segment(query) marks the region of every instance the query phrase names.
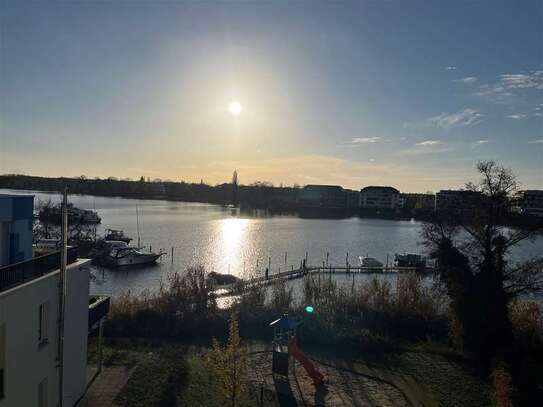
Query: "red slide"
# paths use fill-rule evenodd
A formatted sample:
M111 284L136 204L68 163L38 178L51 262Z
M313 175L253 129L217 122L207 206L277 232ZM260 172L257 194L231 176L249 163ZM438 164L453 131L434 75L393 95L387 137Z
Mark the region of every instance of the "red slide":
M322 384L324 377L315 367L306 355L302 352L298 346L297 339L296 337L293 337L289 345L289 351L300 363L304 368L313 381L315 386Z

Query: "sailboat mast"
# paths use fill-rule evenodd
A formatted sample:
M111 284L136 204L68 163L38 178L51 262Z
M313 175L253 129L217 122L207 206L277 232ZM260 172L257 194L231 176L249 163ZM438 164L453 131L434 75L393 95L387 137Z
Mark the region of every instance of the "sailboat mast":
M139 215L138 206L136 203L136 207L137 223L137 227L138 243L138 248L140 248L140 240L139 223Z

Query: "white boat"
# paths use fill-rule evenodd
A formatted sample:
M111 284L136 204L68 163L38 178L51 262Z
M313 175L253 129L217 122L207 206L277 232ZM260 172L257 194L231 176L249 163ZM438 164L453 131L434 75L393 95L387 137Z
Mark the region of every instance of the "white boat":
M33 244L33 253L35 257L55 252L60 250L61 246L60 239L40 239Z
M97 224L101 222L101 218L98 216L97 212L91 210L81 209L73 207L72 211L73 215L75 218L80 220L80 222L84 223Z
M107 241L122 241L127 243L128 245L132 239L124 234L124 231L120 230L111 229L107 229L105 230L106 234L104 238Z
M136 265L147 264L155 263L164 253L160 252L160 253L149 252L151 253L145 253L134 247L118 247L113 249L108 253L107 261L108 265L115 267L122 266Z
M361 259L361 266L366 268L375 269L382 269L383 267L383 263L374 258L368 257L364 257L366 258Z

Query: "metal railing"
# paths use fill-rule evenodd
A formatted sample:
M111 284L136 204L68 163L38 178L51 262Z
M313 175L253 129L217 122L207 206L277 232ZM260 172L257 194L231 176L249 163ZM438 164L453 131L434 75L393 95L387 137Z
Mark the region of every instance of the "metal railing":
M88 329L89 333L95 330L98 326L99 321L107 315L109 311L110 305L110 296L96 296L92 295L94 296L90 296L89 306L88 323Z
M17 286L26 282L40 277L56 270L60 269L60 251L37 257L24 261L5 266L0 268L0 292ZM74 263L77 259L77 247L69 247L67 251L67 264Z

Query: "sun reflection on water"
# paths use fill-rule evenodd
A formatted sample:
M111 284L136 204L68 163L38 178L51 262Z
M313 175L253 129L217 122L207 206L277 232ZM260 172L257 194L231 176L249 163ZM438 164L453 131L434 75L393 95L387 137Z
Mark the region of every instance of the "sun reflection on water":
M241 271L244 254L244 248L243 246L247 244L248 236L247 238L249 222L249 219L235 218L229 218L220 220L220 241L218 245L219 255L222 263L228 266L230 272L237 274Z

